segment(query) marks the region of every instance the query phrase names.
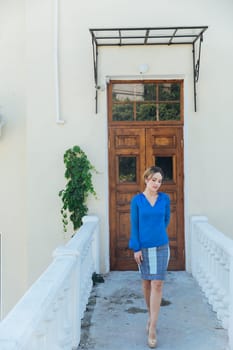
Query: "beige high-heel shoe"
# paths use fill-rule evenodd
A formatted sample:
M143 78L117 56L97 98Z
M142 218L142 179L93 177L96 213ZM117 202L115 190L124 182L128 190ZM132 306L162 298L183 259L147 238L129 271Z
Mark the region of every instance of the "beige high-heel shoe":
M156 335L150 336L149 331L148 329L148 346L151 348L155 348L157 345L157 340Z
M151 348L156 348L157 344L157 339L155 338L151 338L149 335L148 338L148 346Z

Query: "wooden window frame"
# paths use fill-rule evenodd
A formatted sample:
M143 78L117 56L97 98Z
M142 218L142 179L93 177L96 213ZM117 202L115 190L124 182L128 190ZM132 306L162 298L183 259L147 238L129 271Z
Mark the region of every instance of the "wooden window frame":
M129 126L133 121L134 126L141 125L145 125L149 126L150 125L155 126L155 123L157 126L168 125L166 126L173 125L184 125L184 95L183 91L184 81L183 79L160 80L150 79L146 79L144 80L111 80L108 86L108 104L109 108L108 113L108 123L113 126L122 125ZM131 84L148 84L152 83L157 84L157 89L160 84L165 84L180 83L180 120L165 120L139 121L135 120L115 121L112 120L112 107L113 103L112 96L112 89L114 84L120 84L124 85ZM177 100L173 101L172 100L168 101L159 101L158 98L158 91L157 91L155 103L158 109L159 104L164 103L177 103ZM134 116L136 112L136 105L137 101L133 101L133 104Z

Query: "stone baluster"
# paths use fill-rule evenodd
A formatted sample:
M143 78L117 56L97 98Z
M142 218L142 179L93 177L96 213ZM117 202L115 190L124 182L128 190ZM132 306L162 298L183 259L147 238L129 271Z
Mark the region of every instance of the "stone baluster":
M221 320L222 320L223 308L224 308L223 304L223 300L225 296L225 292L223 288L222 281L222 275L223 271L222 264L221 264L223 252L221 248L219 247L217 247L216 262L217 260L217 272L216 281L218 286L217 288L217 292L214 299L213 309L217 312L217 317Z
M70 292L69 294L70 288L70 281L66 281L62 294L60 315L61 319L61 335L60 343L61 349L68 350L70 350L72 346L72 331L71 316L69 312L69 300Z
M34 335L34 339L35 349L47 350L46 349L46 333L45 326L41 326L35 331Z
M205 294L208 296L209 286L210 281L209 280L209 256L210 242L207 236L206 238L205 236L204 241L204 261L205 277L203 281L203 288L202 288Z
M45 330L46 330L46 338L45 336L46 349L47 349L54 347L55 349L56 345L55 343L54 345L54 333L55 335L57 331L56 324L56 318L58 307L53 307L54 305L52 304L46 314L43 322Z
M215 256L214 254L215 262L215 293L213 297L212 304L213 309L216 313L218 310L218 303L220 298L220 294L219 277L219 269L220 253L220 249L216 244L215 251Z
M202 289L203 289L204 284L206 279L205 264L206 266L206 254L205 249L206 239L201 230L200 231L200 256L199 254L200 265L199 282Z
M194 277L195 276L197 279L198 271L198 259L196 258L198 253L199 235L196 229L196 227L195 222L193 225L191 220L191 244L192 248L191 253L191 269Z
M90 237L90 239L86 241L85 246L83 246L83 252L81 262L81 302L80 300L81 306L81 318L83 317L85 310L87 302L88 304L88 300L92 287L92 280L91 278L94 271L94 267L92 253L92 237Z
M222 267L222 277L221 281L224 292L224 296L222 300L222 311L220 315L222 322L224 328L228 328L229 314L230 297L229 294L229 281L230 271L229 256L224 251L224 255L223 253L221 261Z
M197 250L195 258L197 261L197 267L198 265L197 273L198 271L197 276L198 276L197 278L199 282L200 286L201 285L201 281L204 277L204 272L202 268L201 257L203 253L202 240L202 235L201 230L197 227L196 229L198 240Z
M73 320L73 330L72 345L72 349L77 348L80 341L81 335L81 301L80 303L81 297L81 260L80 256L77 262L76 267L71 278L71 282L73 286L71 289L71 295L69 303L70 311L71 316Z
M99 222L99 218L95 216L84 216L82 220L83 223L92 222L94 222L98 225L95 226L95 230L93 235L92 248L92 254L94 261L94 270L96 273L100 273L100 239L99 234L100 236Z
M216 242L212 241L212 276L213 284L212 291L209 297L209 301L212 306L213 306L216 296L218 293L218 283L217 278L218 262L217 257L216 259L218 253L217 248Z
M212 294L214 294L215 282L215 261L214 257L215 253L215 244L212 240L211 242L210 257L210 273L211 285L211 289L209 297L211 297Z
M215 256L216 244L212 241L211 240L210 261L210 274L209 279L210 277L210 283L211 287L209 291L208 297L208 302L212 305L214 298L217 292L216 277L216 263Z

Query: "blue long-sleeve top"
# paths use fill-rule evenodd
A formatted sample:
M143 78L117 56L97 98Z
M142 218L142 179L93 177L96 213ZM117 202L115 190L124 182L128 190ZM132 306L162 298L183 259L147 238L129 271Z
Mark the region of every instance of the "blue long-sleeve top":
M166 229L169 223L170 219L170 199L168 195L162 192L158 192L158 197L153 207L143 193L138 194L133 197L131 201L131 209L130 213L131 227L131 231L129 243L129 248L136 252L141 250L141 248L148 248L161 246L168 243L169 240Z

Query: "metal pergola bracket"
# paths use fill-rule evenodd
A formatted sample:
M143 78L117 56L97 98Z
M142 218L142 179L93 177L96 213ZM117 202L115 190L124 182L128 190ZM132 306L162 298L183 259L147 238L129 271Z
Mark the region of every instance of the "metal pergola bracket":
M201 51L201 47L203 40L203 33L207 30L208 26L193 26L189 27L154 27L132 28L101 28L89 29L92 37L93 57L94 66L95 94L95 110L98 114L98 91L100 87L98 83L98 48L105 46L137 46L160 45L165 45L169 46L174 45L186 45L188 44L192 46L193 62L193 73L194 95L194 110L197 111L197 83L199 78ZM197 55L195 50L197 42L199 42Z
M201 34L199 38L198 54L196 59L196 55L195 46L196 41L192 44L193 60L193 73L194 91L194 107L195 113L197 110L197 89L196 85L199 79L200 65L201 50L201 46L203 41L203 34Z

